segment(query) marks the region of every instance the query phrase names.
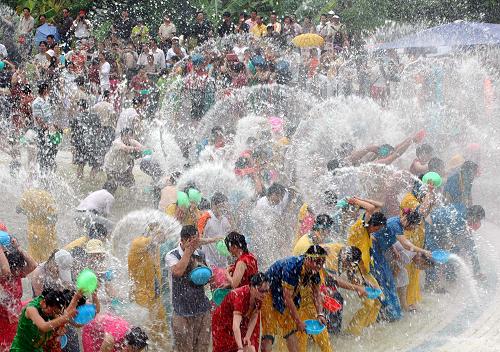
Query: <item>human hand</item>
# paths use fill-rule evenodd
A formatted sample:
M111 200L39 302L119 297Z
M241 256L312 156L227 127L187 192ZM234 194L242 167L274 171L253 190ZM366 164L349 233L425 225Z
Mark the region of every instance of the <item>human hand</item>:
M326 317L322 314L321 314L317 316L318 321L322 324L326 326L327 325L327 321Z
M251 338L249 336L245 336L243 340L243 345L246 346L250 346L251 344Z
M357 286L355 289L358 295L358 296L362 297L366 297L367 295L365 288L361 286Z
M299 319L300 320L296 320L296 325L298 332L304 332L305 330L305 325L304 321L303 321Z
M19 244L19 243L15 237L11 235L11 243L12 247L18 250L19 250L20 245Z

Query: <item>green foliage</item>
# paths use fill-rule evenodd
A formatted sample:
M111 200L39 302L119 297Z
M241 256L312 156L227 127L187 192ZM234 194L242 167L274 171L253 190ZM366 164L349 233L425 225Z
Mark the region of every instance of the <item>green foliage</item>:
M10 6L14 8L19 13L21 13L24 7L31 9L32 16L36 19L41 15L45 15L49 22L53 22L62 16L62 12L63 8L68 8L74 16L79 9L89 9L93 2L89 0L26 0L14 1L8 0Z

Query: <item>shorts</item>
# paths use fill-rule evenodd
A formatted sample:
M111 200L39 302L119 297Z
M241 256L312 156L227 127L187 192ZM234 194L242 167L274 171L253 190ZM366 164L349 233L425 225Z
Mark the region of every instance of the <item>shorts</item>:
M285 339L297 332L296 324L290 312L286 307L283 313L281 313L273 307L271 294L267 294L263 300L261 310L262 332L262 339L270 338L274 341L274 336L281 336Z

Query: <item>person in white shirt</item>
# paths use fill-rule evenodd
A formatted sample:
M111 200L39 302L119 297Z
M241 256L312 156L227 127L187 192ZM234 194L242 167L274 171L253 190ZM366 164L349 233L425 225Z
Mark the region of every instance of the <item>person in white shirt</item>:
M34 26L35 22L32 16L29 8L25 7L19 21L18 26L18 35L19 33L18 41L20 45L20 53L23 58L28 58L30 53L33 46L33 34Z
M154 59L154 64L161 70L165 68L166 67L165 54L163 50L159 48L158 47L156 40L152 38L150 41L150 54L153 55Z
M115 138L117 138L121 135L121 131L125 128L129 128L135 132L135 128L139 125L140 121L142 108L145 104L145 100L139 96L133 98L132 104L133 106L129 108L123 110L119 116L116 126L115 131Z
M99 66L100 64L99 75L101 92L103 92L107 90L110 90L110 83L109 79L111 68L111 67L108 61L107 61L105 53L101 52L100 54L99 52Z
M107 175L108 181L114 181L125 187L130 187L134 185L135 181L132 171L134 166L134 161L143 150L147 149L133 138L134 134L131 128L124 128L121 132L121 136L113 141L111 148L107 153L104 160L104 169Z
M202 238L209 239L224 238L231 230L230 222L226 216L227 212L227 198L224 194L217 192L211 197L211 208L208 212L209 218L203 230ZM226 257L219 254L215 244L208 244L202 247L206 255L207 263L211 266L217 268L225 268L228 264Z
M249 31L251 31L253 27L257 24L257 11L253 10L250 15L250 18L245 21L246 25L247 23L249 27Z
M50 63L50 62L47 57L47 48L48 50L47 44L44 40L39 43L39 53L35 55L34 60L37 67L47 69Z
M80 40L88 38L91 36L92 26L91 22L87 19L85 18L86 14L85 10L80 10L78 16L73 23L71 30L74 31L75 39Z
M172 46L168 51L166 57L166 62L170 62L174 56L178 57L181 60L188 55L184 48L180 46L179 39L178 37L173 37L172 40Z
M143 66L147 65L147 59L150 54L151 56L151 53L148 45L143 43L141 52L139 55L137 61L137 65L139 66Z
M328 18L326 14L322 14L320 17L320 22L316 27L316 33L323 37L326 40L330 38L332 34L332 30L329 21L328 23Z
M111 209L115 199L113 195L116 191L117 187L116 183L112 181L108 181L104 184L103 189L90 193L86 198L82 200L76 208L75 217L75 221L78 226L88 229L90 229L93 224L102 224L110 232L114 224L110 220L106 219L110 216Z
M264 214L269 214L279 216L283 214L289 202L289 193L283 185L277 183L273 183L267 191L266 196L259 199L256 204L256 208Z
M163 50L167 50L170 48L172 39L176 34L176 27L171 21L170 17L168 15L164 17L164 21L160 26L158 32L158 36L160 40L160 44L163 49Z

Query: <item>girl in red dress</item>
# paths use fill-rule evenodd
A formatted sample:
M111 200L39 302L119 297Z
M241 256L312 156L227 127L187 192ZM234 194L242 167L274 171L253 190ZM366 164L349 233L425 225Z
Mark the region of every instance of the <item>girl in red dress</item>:
M238 288L230 292L224 299L219 307L217 307L212 316L212 328L213 352L254 352L259 351L260 329L260 309L262 300L264 296L269 290L269 284L266 277L263 273L258 273L251 278L249 285Z
M257 261L254 255L248 251L247 244L244 236L236 232L231 232L225 239L225 243L230 253L237 258L236 262L227 269L226 276L229 284L229 288L238 288L250 284L250 280L254 275L258 273L258 268Z

